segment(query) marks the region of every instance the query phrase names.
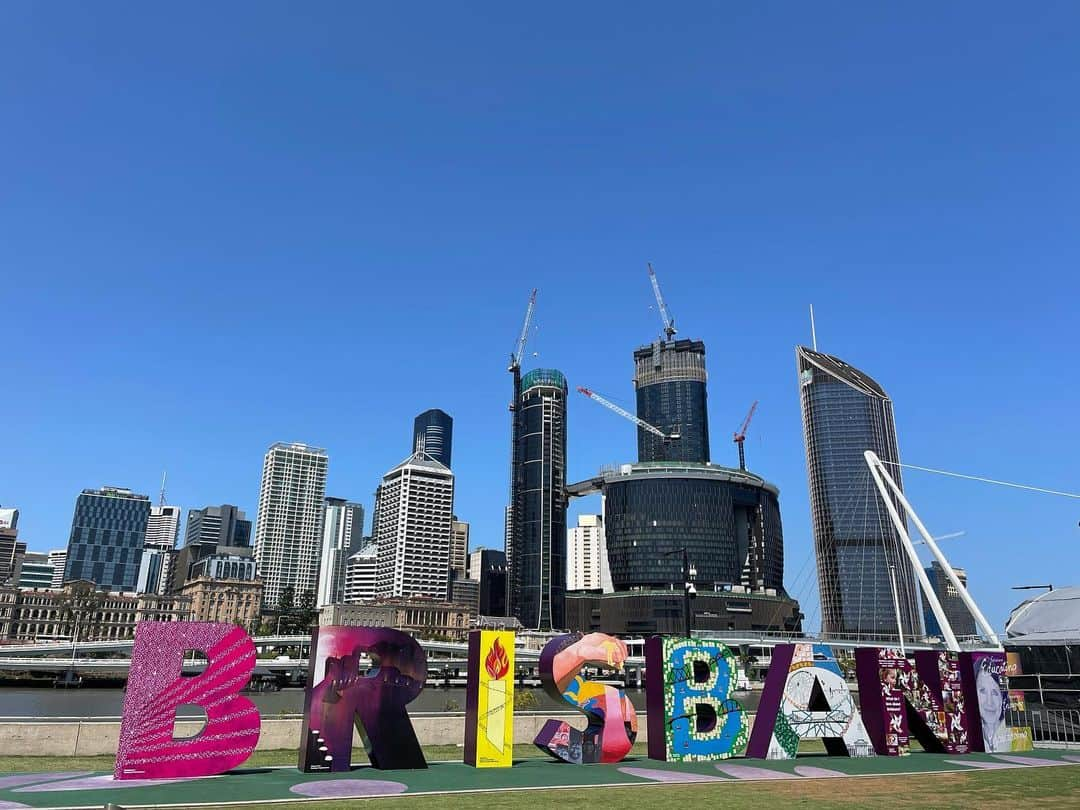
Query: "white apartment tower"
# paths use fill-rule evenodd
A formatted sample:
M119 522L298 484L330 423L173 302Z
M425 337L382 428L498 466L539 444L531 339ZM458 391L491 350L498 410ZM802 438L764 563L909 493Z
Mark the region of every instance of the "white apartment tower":
M376 590L377 597L402 597L423 596L443 600L447 597L449 584L451 537L453 514L454 477L449 468L421 452L417 452L383 476L379 492L373 538L378 546Z
M332 604L342 603L344 599L347 562L352 553L359 550L364 521L364 511L362 505L337 498L325 499L324 531L322 541L317 603L319 608Z
M577 526L568 531L567 554L567 590L601 590L607 594L613 591L608 563L603 519L601 515L578 515Z
M358 551L349 557L347 562L344 595L344 603L353 604L374 600L376 595L377 546L374 542L370 542Z
M61 589L63 585L64 572L66 567L67 549L61 549L48 551L48 561L52 565L54 570L51 587L53 589Z
M285 588L292 586L296 602L306 592L316 593L319 578L320 554L324 529L324 505L328 458L325 450L298 443L274 443L265 454L255 533L254 552L258 570L264 585L263 604L268 607L276 607Z
M179 538L180 518L182 511L181 507L162 504L157 506L152 506L148 517L145 538L136 589L137 593L154 593L164 596L170 581L176 546Z

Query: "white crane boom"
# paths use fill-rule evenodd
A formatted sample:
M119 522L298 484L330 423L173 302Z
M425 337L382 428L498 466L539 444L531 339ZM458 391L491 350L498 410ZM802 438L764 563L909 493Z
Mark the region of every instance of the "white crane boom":
M528 304L523 326L513 354L511 356L510 370L520 366L524 352L528 337L528 333L533 316L538 289L534 288L531 293Z
M676 332L673 319L670 317L662 296L656 275L652 267L651 263L648 263L648 272L663 324L664 332L668 340L672 339Z
M608 408L616 413L633 422L639 427L665 440L671 439L676 440L680 438L680 433L666 434L654 426L644 421L617 405L611 402L587 388L579 386L577 390L581 393Z

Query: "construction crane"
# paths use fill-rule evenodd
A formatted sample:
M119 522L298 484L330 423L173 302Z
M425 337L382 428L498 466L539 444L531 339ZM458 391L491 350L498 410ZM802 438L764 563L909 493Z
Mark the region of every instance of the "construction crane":
M531 292L523 325L520 335L515 347L515 351L510 355L510 364L507 371L513 372L516 369L520 369L521 361L523 357L533 316L537 294L537 290L535 287Z
M746 470L744 447L744 443L745 437L758 403L756 399L751 406L747 415L739 431L734 434L733 441L738 445L739 459L739 466L741 470Z
M640 428L649 432L665 440L677 440L681 437L679 432L674 432L670 434L666 434L658 428L644 421L617 405L611 402L587 388L579 386L577 390L586 396L636 424Z
M676 333L673 320L670 316L667 309L662 296L656 275L651 264L652 263L648 263L648 272L663 324L663 330L667 340L671 340Z

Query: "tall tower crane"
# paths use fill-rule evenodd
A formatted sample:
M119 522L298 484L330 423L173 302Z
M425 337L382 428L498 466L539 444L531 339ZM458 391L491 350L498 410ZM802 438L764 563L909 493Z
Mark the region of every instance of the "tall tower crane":
M649 432L665 440L677 440L681 437L678 431L669 434L665 433L658 428L646 422L587 388L579 386L577 390L586 396L636 424L640 428Z
M648 272L663 324L663 330L667 340L671 340L676 333L674 325L674 320L670 317L662 296L657 278L651 263L648 263Z
M510 364L507 370L513 373L515 369L520 369L520 364L523 357L533 316L537 294L537 290L535 287L531 292L523 325L519 338L515 346L515 350L510 357Z
M733 441L738 445L739 459L739 465L741 470L746 470L744 447L744 443L745 437L758 403L756 399L751 406L747 415L739 431L734 434Z

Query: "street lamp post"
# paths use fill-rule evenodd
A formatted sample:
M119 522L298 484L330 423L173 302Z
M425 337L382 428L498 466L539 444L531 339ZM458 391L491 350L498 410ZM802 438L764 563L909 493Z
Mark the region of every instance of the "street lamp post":
M687 638L692 637L692 623L691 600L696 594L696 589L693 584L693 579L696 575L696 570L689 562L687 549L683 547L665 553L664 556L682 553L684 590L684 630Z

